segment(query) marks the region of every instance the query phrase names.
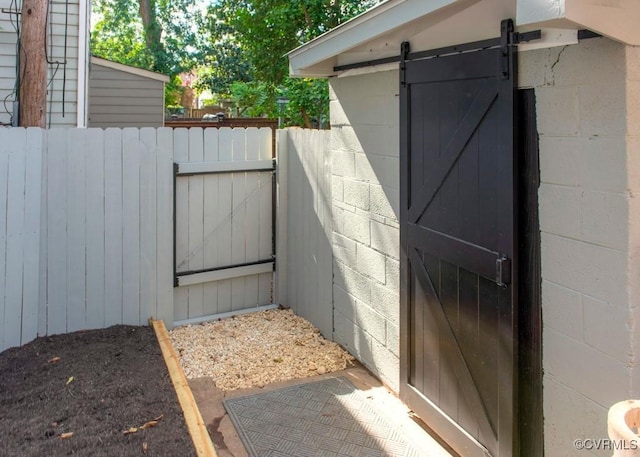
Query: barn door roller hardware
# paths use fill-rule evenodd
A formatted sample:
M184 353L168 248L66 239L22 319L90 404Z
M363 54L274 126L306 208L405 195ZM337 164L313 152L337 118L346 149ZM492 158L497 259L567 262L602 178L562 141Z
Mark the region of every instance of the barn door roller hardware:
M510 64L509 62L511 57L510 47L514 39L514 27L512 19L508 19L501 22L501 35L500 39L501 59L501 70L500 68L501 79L508 80L510 76L509 72Z
M406 87L407 84L406 79L406 61L409 60L410 48L410 42L403 42L401 45L400 75L400 79L402 87Z

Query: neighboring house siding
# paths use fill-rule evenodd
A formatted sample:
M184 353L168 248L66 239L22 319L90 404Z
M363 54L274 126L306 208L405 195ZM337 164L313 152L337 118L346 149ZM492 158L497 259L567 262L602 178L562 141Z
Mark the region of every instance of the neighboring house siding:
M334 339L346 348L396 392L399 385L399 131L398 70L360 76L330 79L331 121L333 136L331 146L331 171L333 227L331 242L334 255L333 287L334 305Z
M48 111L47 126L54 127L77 127L78 65L78 33L79 15L78 0L70 0L66 42L66 58L65 54L65 2L52 1L51 6L52 17L51 24L51 33L48 43L50 62L67 62L66 67L62 64L58 69L56 64L49 64L49 76L52 80L48 90Z
M9 123L11 119L12 103L15 98L12 94L16 83L16 44L17 36L11 18L15 20L16 16L11 16L5 13L0 13L0 123ZM11 8L11 0L0 0L0 8Z
M49 62L60 62L48 64L47 127L72 127L77 125L78 37L79 9L77 0L69 0L68 8L63 1L52 0L50 4L50 19L47 26L47 52ZM16 37L15 24L11 22L9 13L0 13L0 123L10 123L12 114L12 103L15 99L16 71ZM16 5L8 0L0 0L0 8L10 9ZM66 92L63 98L63 86Z
M102 66L95 63L91 65L89 88L89 127L162 127L164 120L164 82Z

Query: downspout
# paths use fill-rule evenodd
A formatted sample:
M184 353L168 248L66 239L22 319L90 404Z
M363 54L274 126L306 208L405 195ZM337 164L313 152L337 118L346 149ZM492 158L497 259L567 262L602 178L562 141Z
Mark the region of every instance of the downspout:
M90 3L86 0L79 0L79 14L78 37L78 69L77 102L77 127L82 128L87 127L87 105L88 99L87 95L88 89L88 83L89 45L89 15Z

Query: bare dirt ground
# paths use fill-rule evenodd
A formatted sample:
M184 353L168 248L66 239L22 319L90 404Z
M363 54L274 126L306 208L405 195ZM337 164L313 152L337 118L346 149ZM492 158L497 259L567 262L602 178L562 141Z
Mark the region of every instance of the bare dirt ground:
M170 331L170 338L175 349L180 356L182 367L188 379L207 377L212 379L216 387L224 391L254 387L262 387L267 384L335 372L353 365L354 359L336 343L326 340L312 324L287 309L279 309L252 313L214 322L176 328Z
M103 457L132 456L195 456L195 451L154 333L150 327L115 326L104 330L88 331L39 338L29 344L0 353L0 454L4 457L55 457L71 455Z

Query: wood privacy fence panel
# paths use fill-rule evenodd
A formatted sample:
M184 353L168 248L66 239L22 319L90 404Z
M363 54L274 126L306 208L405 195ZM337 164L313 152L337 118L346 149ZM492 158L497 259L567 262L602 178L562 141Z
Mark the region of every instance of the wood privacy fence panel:
M281 247L278 254L280 297L283 303L292 308L296 313L312 322L328 338L333 338L333 292L332 276L333 261L331 241L332 231L331 200L331 165L329 153L330 131L290 128L281 133L279 140L279 166L280 184L279 203L282 214L286 214L286 227L281 217L278 238L280 244L286 243L286 254L282 256Z
M43 150L43 179L46 183L41 202L43 209L42 234L43 244L40 254L44 258L42 275L46 278L46 286L40 297L41 314L40 334L55 334L90 328L101 328L116 324L143 325L151 316L171 321L173 304L172 243L172 179L173 157L170 129L121 129L81 129L49 130L46 134Z
M40 212L42 158L41 154L43 138L42 130L2 129L0 133L0 319L0 349L17 345L35 338L38 332L40 241Z
M50 130L13 128L0 130L0 350L26 343L38 336L121 324L144 325L151 316L171 324L175 319L203 316L271 302L271 273L174 289L173 226L173 202L174 162L246 160L271 157L271 129L153 129L56 129ZM178 249L179 269L218 266L230 262L246 262L271 255L271 175L267 173L235 173L228 175L195 176L177 180Z

